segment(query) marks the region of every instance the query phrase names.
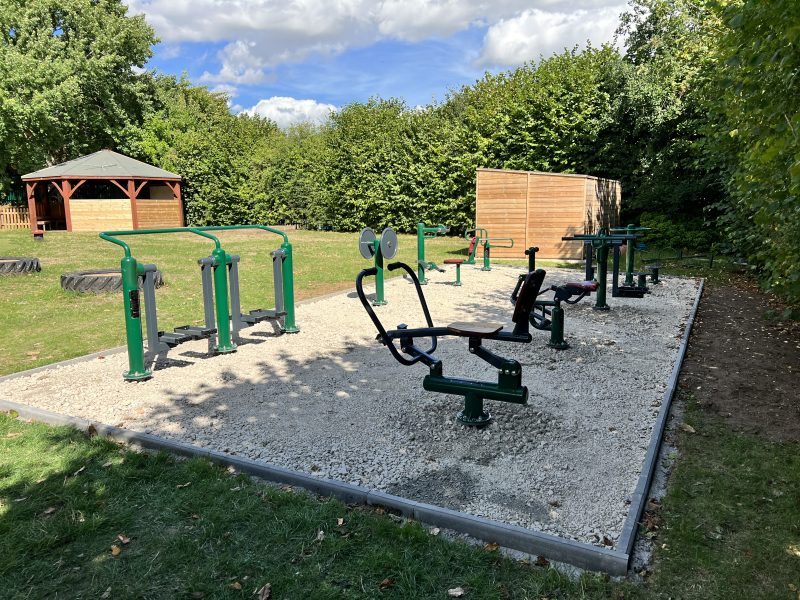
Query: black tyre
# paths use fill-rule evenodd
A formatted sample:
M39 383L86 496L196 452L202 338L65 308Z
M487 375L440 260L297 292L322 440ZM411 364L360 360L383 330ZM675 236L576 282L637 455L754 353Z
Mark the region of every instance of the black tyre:
M18 274L41 271L41 266L38 258L32 257L4 257L0 256L0 275Z
M90 293L97 294L117 292L122 290L122 277L119 269L98 269L61 274L61 286L63 290L83 293ZM163 274L157 269L154 273L154 281L156 289L164 285ZM139 279L140 288L145 276L140 274Z

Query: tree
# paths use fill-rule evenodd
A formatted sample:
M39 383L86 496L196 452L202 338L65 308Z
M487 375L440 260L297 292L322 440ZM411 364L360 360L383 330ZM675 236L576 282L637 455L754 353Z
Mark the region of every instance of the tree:
M151 55L151 47L157 40L142 16L128 17L126 6L119 0L0 0L0 192L24 173L106 147L115 147L120 140L120 134L127 126L141 122L151 94L150 74L134 71L142 68Z

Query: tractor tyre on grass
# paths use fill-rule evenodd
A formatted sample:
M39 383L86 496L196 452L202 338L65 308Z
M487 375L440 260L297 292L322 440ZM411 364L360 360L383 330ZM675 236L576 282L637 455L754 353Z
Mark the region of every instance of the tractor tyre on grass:
M68 273L61 274L61 288L68 291L97 294L118 292L123 290L121 273L120 269L98 269L94 270ZM156 289L164 285L163 274L157 269L154 273L154 281ZM139 286L143 283L144 275L139 275Z
M34 257L4 257L0 256L0 275L20 274L32 272L40 272L41 268L39 259Z

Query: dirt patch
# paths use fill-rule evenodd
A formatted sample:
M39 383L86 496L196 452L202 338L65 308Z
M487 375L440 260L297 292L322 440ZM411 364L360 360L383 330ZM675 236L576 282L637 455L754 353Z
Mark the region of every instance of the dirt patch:
M768 309L777 307L776 301L743 277L726 284L707 285L701 302L680 379L681 386L690 389L701 406L727 419L735 429L764 436L774 441L800 441L800 380L800 323L769 321L763 316Z

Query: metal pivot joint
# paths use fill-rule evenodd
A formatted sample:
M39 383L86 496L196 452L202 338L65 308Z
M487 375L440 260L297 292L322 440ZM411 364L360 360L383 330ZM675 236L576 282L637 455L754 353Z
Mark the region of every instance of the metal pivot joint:
M368 227L362 230L359 236L359 251L364 259L373 259L376 272L376 295L372 305L379 306L387 304L384 294L384 258L390 259L397 255L398 247L398 239L394 230L388 226L382 232L380 238L376 237L375 232Z
M425 270L435 270L441 272L445 271L432 261L426 261L425 254L425 239L433 238L440 235L444 235L448 233L450 228L442 224L430 227L426 227L424 223L417 223L417 272L420 285L426 285L428 282L425 276ZM458 284L460 286L460 277Z

